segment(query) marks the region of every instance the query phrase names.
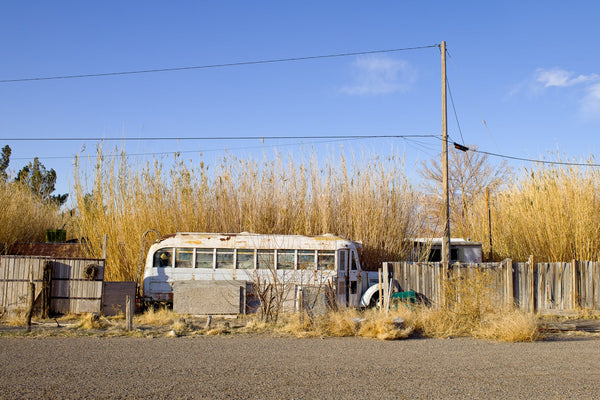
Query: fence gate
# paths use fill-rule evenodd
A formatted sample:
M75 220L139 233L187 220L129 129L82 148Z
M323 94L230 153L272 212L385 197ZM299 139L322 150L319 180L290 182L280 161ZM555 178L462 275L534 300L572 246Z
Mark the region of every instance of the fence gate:
M60 259L45 257L21 256L0 256L0 312L13 312L26 309L28 284L31 280L35 286L35 298L34 309L38 311L43 310L45 304L49 306L49 311L53 313L69 313L100 312L102 308L102 301L104 270L104 260L94 259Z

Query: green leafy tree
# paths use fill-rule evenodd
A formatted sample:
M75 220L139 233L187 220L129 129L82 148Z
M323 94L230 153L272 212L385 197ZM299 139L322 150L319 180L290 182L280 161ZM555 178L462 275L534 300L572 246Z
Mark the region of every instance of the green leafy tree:
M2 153L0 156L0 179L2 182L6 182L8 178L7 169L9 165L11 152L11 148L7 145L5 145L2 149Z
M15 181L20 183L29 187L33 193L39 196L44 200L54 202L58 205L65 204L68 194L51 195L55 190L55 185L57 176L54 169L47 170L37 157L29 163L19 171L15 179Z

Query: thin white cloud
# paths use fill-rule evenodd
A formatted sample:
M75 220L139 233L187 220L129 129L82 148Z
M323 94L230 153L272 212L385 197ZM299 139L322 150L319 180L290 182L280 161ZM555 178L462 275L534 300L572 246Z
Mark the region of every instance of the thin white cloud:
M417 71L408 62L387 57L377 56L364 56L357 59L352 65L353 82L350 84L341 88L341 92L350 95L376 95L407 91L417 79Z
M536 82L540 83L545 87L567 87L579 84L598 80L599 76L596 74L574 76L574 73L563 69L555 68L547 70L540 68L536 70L535 77Z
M523 92L527 95L540 96L550 89L564 91L565 99L578 99L578 103L580 115L585 118L596 118L600 117L600 75L595 73L589 74L577 74L571 71L559 68L543 69L545 68L538 68L530 79L523 81L516 85L510 90L505 99L511 98L519 93Z
M582 110L584 116L589 117L595 117L600 116L600 83L595 83L586 88L587 93L583 98L581 102Z

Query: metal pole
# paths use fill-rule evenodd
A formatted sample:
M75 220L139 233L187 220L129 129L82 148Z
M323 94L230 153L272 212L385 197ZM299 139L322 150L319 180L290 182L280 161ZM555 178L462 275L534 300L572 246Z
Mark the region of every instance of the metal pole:
M450 261L450 218L449 195L448 157L447 113L447 102L446 63L446 42L442 40L441 47L441 53L442 63L441 67L442 71L442 136L443 148L442 155L443 201L443 210L442 215L444 226L442 241L442 263L446 268Z

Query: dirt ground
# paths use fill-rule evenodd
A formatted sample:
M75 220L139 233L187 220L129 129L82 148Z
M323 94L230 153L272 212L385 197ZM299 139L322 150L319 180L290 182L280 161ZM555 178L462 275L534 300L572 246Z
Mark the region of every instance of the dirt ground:
M547 399L570 398L587 399L598 398L600 391L600 339L589 336L558 334L544 341L532 343L499 343L469 339L415 339L392 341L356 338L302 339L240 334L237 335L144 338L128 337L0 337L0 398L96 398L283 399L330 399L475 398L542 398Z

